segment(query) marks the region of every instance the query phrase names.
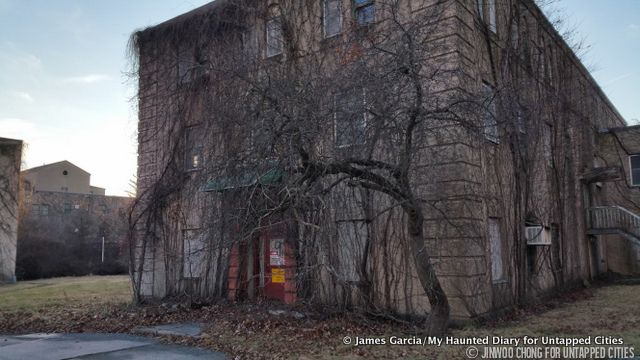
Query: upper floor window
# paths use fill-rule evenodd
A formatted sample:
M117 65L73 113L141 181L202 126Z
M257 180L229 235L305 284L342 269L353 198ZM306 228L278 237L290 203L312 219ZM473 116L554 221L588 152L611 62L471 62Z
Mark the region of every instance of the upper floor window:
M503 254L503 247L501 234L500 219L496 218L489 218L488 221L489 239L491 262L491 274L492 282L503 282L506 278L506 272L504 267Z
M344 147L352 145L360 145L365 143L366 137L366 125L367 121L365 93L364 89L360 88L356 88L347 92L336 95L334 99L335 142L337 147Z
M476 0L476 9L479 17L482 22L484 22L485 17L484 10L484 6L485 0Z
M200 126L191 126L186 129L185 136L185 170L196 170L202 168L203 164L203 151L202 136Z
M375 19L375 5L373 0L353 0L353 9L356 21L360 25L367 25L373 23Z
M275 56L281 54L283 51L283 36L281 16L277 16L272 18L267 21L266 26L266 56L269 57Z
M516 18L512 19L511 25L510 36L511 46L514 51L518 51L520 43L520 27L519 20L516 16Z
M258 38L255 28L251 27L244 30L240 35L240 39L243 52L248 55L253 56L257 54L258 44Z
M632 186L640 186L640 154L635 154L637 155L632 155L629 157L630 161L630 166L631 182Z
M72 204L70 203L64 203L63 205L63 209L64 213L69 213L71 212L73 208L72 209Z
M490 30L495 33L497 31L496 16L496 5L495 0L488 0L488 4L487 2L488 8L488 25Z
M490 30L495 33L497 31L496 16L496 5L495 0L476 0L476 4L478 15L482 23L486 23Z
M323 22L324 34L325 38L331 37L339 34L342 30L342 19L341 4L341 0L325 0L323 3Z
M192 75L191 71L195 68L195 58L193 53L191 49L183 48L179 48L177 55L177 68L178 82L183 83L190 82Z
M553 134L553 126L547 123L543 131L543 153L546 163L549 167L553 166Z
M484 110L482 114L483 126L483 130L485 138L495 143L499 143L499 131L496 116L495 93L494 88L489 84L483 81L482 88L482 97Z

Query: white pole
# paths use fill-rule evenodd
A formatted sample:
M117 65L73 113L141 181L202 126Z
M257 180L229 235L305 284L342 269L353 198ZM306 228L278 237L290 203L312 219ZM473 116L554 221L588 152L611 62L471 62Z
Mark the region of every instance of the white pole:
M102 238L102 263L104 263L104 256L105 244L104 235Z

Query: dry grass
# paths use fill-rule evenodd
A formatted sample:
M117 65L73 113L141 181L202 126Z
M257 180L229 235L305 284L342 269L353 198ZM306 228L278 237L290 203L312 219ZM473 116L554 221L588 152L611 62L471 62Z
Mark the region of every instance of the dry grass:
M201 339L174 337L162 338L168 342L195 345L225 352L238 359L388 359L463 359L466 346L354 346L342 344L343 336L366 337L414 336L414 329L372 320L355 314L346 314L328 317L310 311L304 319L298 320L292 317L269 315L268 309L281 306L274 304L234 304L222 303L197 309L165 306L129 307L130 291L127 277L87 277L44 280L0 287L0 333L55 332L131 332L135 326L161 324L185 321L205 323L205 331ZM532 337L544 335L565 337L610 335L623 338L626 346L640 347L640 285L630 286L609 286L580 291L539 306L514 312L509 320L452 330L450 335L457 337L475 337L494 336L517 337L526 335Z
M465 333L510 336L521 336L525 335L534 336L548 335L569 336L586 336L607 335L623 337L626 344L640 350L640 285L619 285L594 288L592 297L577 302L560 304L560 307L538 314L533 314L504 325L490 328L476 328L457 332L456 335L464 336Z
M21 282L14 284L0 286L0 311L8 312L15 311L32 311L43 308L62 307L87 304L105 304L124 303L131 300L131 289L128 276L94 276L55 278Z

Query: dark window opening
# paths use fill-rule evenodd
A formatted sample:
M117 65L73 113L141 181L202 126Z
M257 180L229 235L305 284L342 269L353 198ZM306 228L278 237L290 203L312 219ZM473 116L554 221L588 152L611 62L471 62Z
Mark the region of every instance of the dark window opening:
M527 271L528 275L535 275L537 270L536 267L537 249L539 248L536 246L527 246Z
M629 157L630 161L630 166L631 182L632 186L640 186L640 154L635 154L637 155L632 155Z
M373 23L375 19L375 6L373 0L353 0L354 15L356 20L359 25L367 25Z

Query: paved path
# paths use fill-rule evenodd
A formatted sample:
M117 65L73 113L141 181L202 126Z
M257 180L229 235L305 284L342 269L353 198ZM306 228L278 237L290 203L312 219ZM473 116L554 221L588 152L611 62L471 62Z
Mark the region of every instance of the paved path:
M191 347L160 344L153 339L123 334L35 334L16 336L0 336L0 360L53 360L72 359L95 360L127 359L180 360L221 360L226 359L224 354Z

